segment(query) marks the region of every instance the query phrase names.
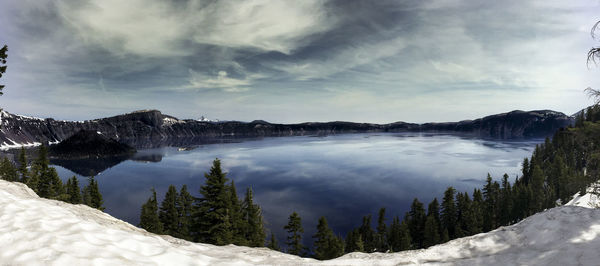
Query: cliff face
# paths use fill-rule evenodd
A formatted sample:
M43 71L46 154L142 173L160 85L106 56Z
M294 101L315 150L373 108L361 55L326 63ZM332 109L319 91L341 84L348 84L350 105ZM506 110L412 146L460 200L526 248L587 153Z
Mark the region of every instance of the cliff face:
M156 110L146 110L107 118L84 121L60 121L49 118L43 119L15 115L4 111L0 112L0 145L4 147L17 144L59 142L73 135L82 129L101 132L105 136L139 148L153 147L162 143L189 144L202 142L212 138L229 137L256 137L354 133L373 132L453 132L469 134L477 137L506 139L549 136L559 128L573 123L573 118L561 113L547 110L539 111L517 111L485 117L480 119L459 122L418 124L399 122L388 124L381 124L338 122L287 124L274 124L263 121L243 122L208 122L192 120L180 120Z

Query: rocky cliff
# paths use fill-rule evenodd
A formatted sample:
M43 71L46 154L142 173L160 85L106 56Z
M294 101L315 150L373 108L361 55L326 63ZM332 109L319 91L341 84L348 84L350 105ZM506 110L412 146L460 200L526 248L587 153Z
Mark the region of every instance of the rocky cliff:
M154 110L145 110L107 118L84 121L60 121L49 118L44 119L15 115L4 111L0 112L0 147L9 147L25 144L59 142L73 135L82 129L96 131L108 137L138 148L154 147L161 144L186 145L224 137L256 137L354 133L375 132L454 132L468 134L478 137L507 139L514 138L545 137L550 135L558 129L573 123L573 118L562 113L546 110L525 112L517 111L490 116L479 119L457 122L420 124L400 122L385 124L338 122L286 124L274 124L259 120L251 122L211 122L191 120L181 120Z

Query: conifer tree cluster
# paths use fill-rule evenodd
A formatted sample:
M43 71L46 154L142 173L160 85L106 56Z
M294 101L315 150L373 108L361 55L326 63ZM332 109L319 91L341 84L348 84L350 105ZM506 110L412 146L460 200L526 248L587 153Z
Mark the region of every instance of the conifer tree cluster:
M100 210L104 210L102 196L99 190L97 181L93 177L89 179L89 184L80 190L79 182L76 176L71 177L64 185L57 173L55 168L49 166L47 146L43 145L38 148L37 156L31 163L31 167L29 167L25 149L22 147L16 161L16 166L6 157L0 161L0 178L7 181L24 183L41 197L46 198L59 200L74 204L85 204L89 206Z
M167 234L177 237L198 242L220 245L234 244L255 247L264 247L266 238L261 209L254 201L252 189L248 188L243 200L239 199L234 182L227 179L226 174L222 171L220 160L215 159L209 173L205 173L205 184L199 188L201 197L195 199L187 190L187 186L183 185L178 194L175 186L170 185L159 208L156 192L152 188L152 195L142 207L140 218L140 227L154 233ZM279 248L273 235L271 241L271 248Z

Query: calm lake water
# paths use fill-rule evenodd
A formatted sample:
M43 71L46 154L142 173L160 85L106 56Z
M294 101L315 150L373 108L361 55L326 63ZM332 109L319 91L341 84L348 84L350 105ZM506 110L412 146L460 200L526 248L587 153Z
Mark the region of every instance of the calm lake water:
M402 133L398 134L354 134L317 137L284 137L197 146L194 150L179 151L176 147L139 151L136 160L126 160L100 173L97 178L105 202L106 212L137 226L141 206L148 198L152 187L156 188L160 201L170 184L176 185L178 190L185 183L194 196L199 196L198 189L204 182L204 173L208 171L214 158L220 158L229 179L234 180L241 198L247 187L253 187L256 202L262 207L267 228L275 233L282 245L286 234L282 228L287 222L288 217L294 210L300 214L305 231L304 242L310 246L319 216L325 216L336 233L344 235L353 228L359 226L364 215L372 214L375 227L378 208L386 207L388 223L396 214L402 218L414 198L418 197L426 206L436 196L439 200L447 186L454 186L459 191L469 191L470 195L474 187L482 187L488 171L497 181L505 172L513 179L520 171L520 164L523 158L530 155L536 144L543 140L521 140L515 141L485 140L454 135ZM60 166L55 166L64 181L75 173ZM85 177L80 177L80 183L85 184Z

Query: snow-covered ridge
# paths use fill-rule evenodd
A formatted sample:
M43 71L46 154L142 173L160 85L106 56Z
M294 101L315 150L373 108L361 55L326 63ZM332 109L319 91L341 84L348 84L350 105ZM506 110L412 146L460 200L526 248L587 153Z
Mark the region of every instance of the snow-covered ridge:
M493 231L459 239L425 249L395 253L351 253L333 260L321 261L294 256L262 248L239 247L234 245L222 246L194 243L169 237L152 234L90 207L39 198L33 191L22 184L0 180L0 246L9 248L0 248L0 262L7 264L30 265L252 265L396 265L400 264L473 265L596 265L600 258L600 210L575 206L566 206L554 208L530 217L515 225L503 227Z

